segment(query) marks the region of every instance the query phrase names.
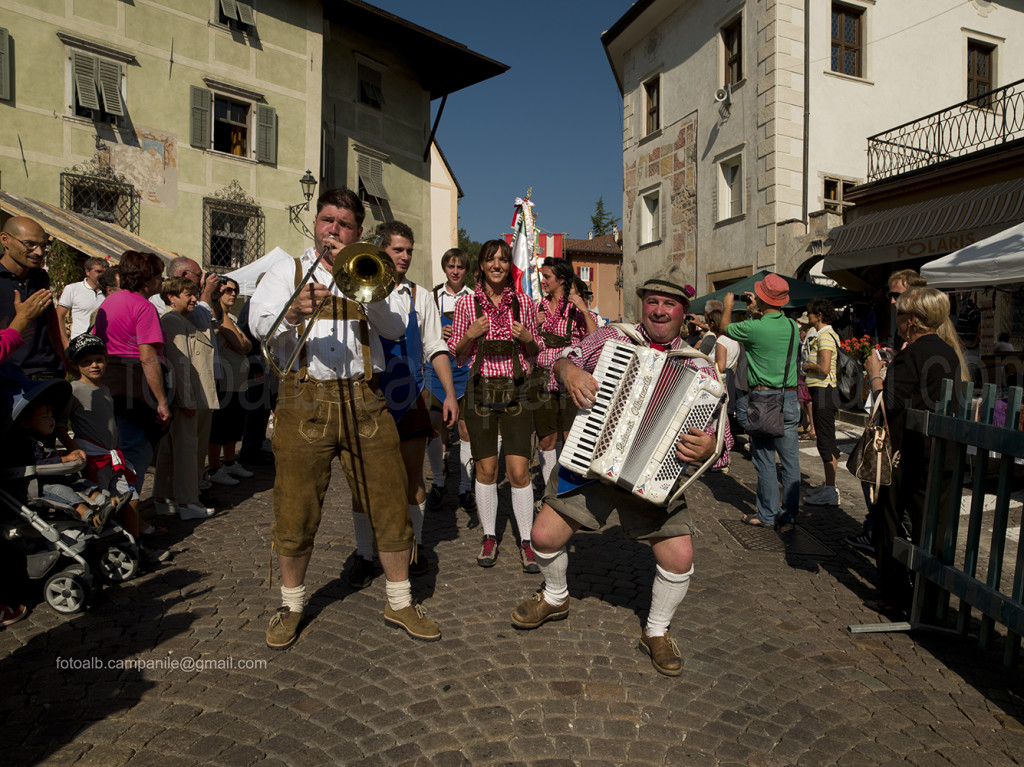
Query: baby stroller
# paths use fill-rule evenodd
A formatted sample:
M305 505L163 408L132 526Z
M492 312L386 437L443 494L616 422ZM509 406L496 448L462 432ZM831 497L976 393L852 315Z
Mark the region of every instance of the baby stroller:
M44 579L43 596L48 605L58 613L73 614L85 609L95 588L94 573L108 583L123 582L134 576L139 568L140 559L138 542L112 518L98 529L82 519L73 506L42 497L39 488L48 477L75 474L85 466L84 461L35 466L9 465L0 469L0 535L25 557L28 578L35 580ZM26 406L50 401L62 411L71 389L66 381L55 380L37 385L15 398L13 424ZM11 442L9 432L4 441Z

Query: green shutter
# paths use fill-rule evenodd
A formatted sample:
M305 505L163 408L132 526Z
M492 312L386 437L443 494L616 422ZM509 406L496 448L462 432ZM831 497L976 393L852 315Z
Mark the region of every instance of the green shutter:
M256 161L272 164L276 163L277 128L276 111L268 106L256 105Z
M100 104L97 87L97 62L95 57L76 51L72 51L72 67L75 93L78 105L87 109L100 110Z
M196 86L190 86L191 113L190 122L190 145L197 148L204 149L210 149L212 127L211 122L212 96L210 91Z
M0 27L0 99L10 99L12 85L11 64L9 50L9 35L6 29Z
M99 58L98 62L99 74L99 86L103 101L103 109L109 114L123 117L125 113L121 96L121 64Z
M238 18L235 0L220 0L220 4L222 12L226 18L230 20Z
M243 24L251 27L255 27L255 22L252 7L241 0L236 0L235 4L238 20Z

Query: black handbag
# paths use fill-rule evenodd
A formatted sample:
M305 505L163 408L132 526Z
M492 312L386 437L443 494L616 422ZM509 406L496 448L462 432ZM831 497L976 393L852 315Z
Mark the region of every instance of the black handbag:
M749 436L775 438L783 436L785 427L784 411L785 395L785 382L792 357L793 343L795 336L795 328L791 323L791 335L789 341L789 346L783 376L783 388L761 390L753 389L749 392L747 402L746 430Z
M899 466L899 452L893 450L882 392L878 393L868 424L855 446L847 462L847 467L854 476L869 485L871 504L875 503L881 486L891 486L893 473ZM882 415L881 423L876 423L876 417L880 411Z

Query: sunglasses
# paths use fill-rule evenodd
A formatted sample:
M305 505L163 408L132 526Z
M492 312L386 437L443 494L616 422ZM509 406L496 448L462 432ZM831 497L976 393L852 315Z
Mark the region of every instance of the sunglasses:
M234 288L229 287L225 287L220 291L224 294L237 294L238 290Z
M900 297L903 293L903 291L898 292L892 291L887 291L887 297L890 301L894 301Z

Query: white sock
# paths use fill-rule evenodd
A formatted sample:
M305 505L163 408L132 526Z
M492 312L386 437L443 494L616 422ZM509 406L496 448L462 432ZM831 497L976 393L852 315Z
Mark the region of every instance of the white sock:
M536 561L544 578L544 588L543 595L544 601L553 606L559 606L568 598L567 573L568 559L565 547L552 554L544 554L534 549Z
M289 587L281 586L282 604L290 609L294 613L303 613L306 600L306 586L303 584L296 587Z
M511 487L511 492L513 512L519 532L521 540L530 540L531 536L534 517L533 487L529 485L524 488Z
M460 440L460 449L459 453L460 463L460 480L459 493L461 494L470 490L472 486L472 474L473 462L471 448L471 442Z
M409 504L408 507L415 539L418 544L422 544L422 532L426 506L425 502L421 504Z
M375 538L371 523L367 514L352 511L353 520L357 551L359 555L368 561L373 561L375 558Z
M557 460L557 454L556 450L540 450L538 447L538 451L540 458L540 476L542 487L546 487L552 470L556 464Z
M496 484L485 485L478 480L475 483L475 492L478 514L484 535L494 536L496 531L496 524L498 501Z
M666 633L674 615L677 609L687 594L690 578L694 571L693 565L685 574L671 573L656 564L656 573L652 589L651 605L646 630L648 637L662 636Z
M433 438L428 442L426 451L431 471L433 485L440 487L444 487L444 451L441 437Z
M385 584L387 601L393 611L397 611L405 608L412 604L411 591L411 583L407 578L406 580L398 582L385 581Z

